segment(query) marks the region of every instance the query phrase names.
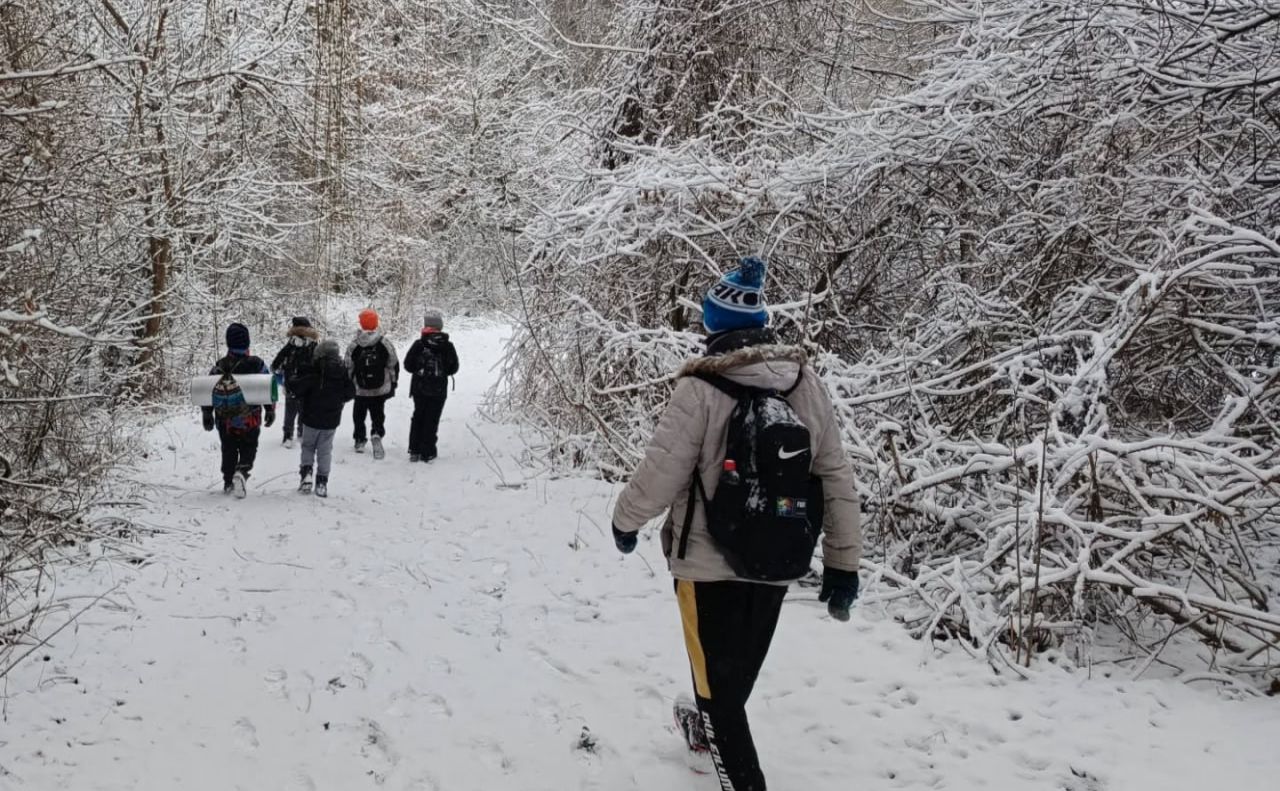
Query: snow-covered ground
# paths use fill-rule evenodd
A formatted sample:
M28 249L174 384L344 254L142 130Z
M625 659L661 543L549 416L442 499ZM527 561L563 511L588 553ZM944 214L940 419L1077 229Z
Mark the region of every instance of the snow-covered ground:
M155 431L155 451L138 473L157 487L143 521L166 531L146 541L147 563L68 570L61 590L116 591L7 681L7 715L0 728L0 789L348 790L380 787L418 791L713 790L715 779L690 773L669 720L671 700L688 685L676 608L656 540L643 541L637 556L620 558L606 533L614 486L586 480L524 480L515 431L476 416L505 332L479 322L454 332L465 368L445 415L439 462L410 466L404 445L411 405L403 396L390 404L387 460L353 454L347 423L341 431L328 501L295 494L296 452L281 448L278 429L269 431L245 502L221 495L214 435L202 433L194 410ZM937 654L870 607L839 625L806 589L793 592L752 705L753 725L771 787L783 791L922 789L1229 791L1272 788L1280 774L1280 708L1274 700L1226 700L1215 692L1159 681L1128 682L1043 667L1027 682L999 675L963 654ZM597 743L594 751L576 749L585 726Z

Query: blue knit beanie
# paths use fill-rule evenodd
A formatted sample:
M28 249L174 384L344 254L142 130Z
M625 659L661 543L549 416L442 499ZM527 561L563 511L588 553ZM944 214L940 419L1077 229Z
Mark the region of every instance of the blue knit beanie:
M704 327L712 334L739 329L762 328L769 324L763 292L765 281L765 262L759 258L750 256L741 258L739 268L724 275L705 295L702 306Z
M245 325L238 323L232 323L227 327L226 334L226 343L229 351L234 353L247 354L250 346L250 334L248 329Z

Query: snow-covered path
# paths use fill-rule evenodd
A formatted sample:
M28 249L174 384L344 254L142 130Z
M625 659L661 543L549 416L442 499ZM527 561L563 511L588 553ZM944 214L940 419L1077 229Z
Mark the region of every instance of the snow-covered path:
M446 413L438 463L410 466L403 453L410 406L404 397L390 403L387 460L355 455L343 426L327 502L294 494L296 459L269 430L247 501L229 501L218 490L215 442L190 414L157 430L157 449L141 472L160 492L144 519L168 531L146 540L146 564L67 571L69 588L117 592L53 641L48 661L25 664L8 682L7 718L0 727L0 789L322 789L388 788L423 791L714 790L715 780L690 773L669 722L670 699L687 685L677 614L656 540L642 542L638 557L620 558L607 535L612 486L584 480L523 480L516 459L520 445L511 428L486 423L474 413L505 333L478 323L454 333L466 368ZM861 611L849 625L832 623L809 590L794 590L751 709L771 788L789 791L944 788L1078 791L1267 788L1280 776L1280 711L1273 701L1225 701L1215 694L1160 682L1121 682L1046 669L1030 683L994 676L987 666L958 655L937 656L873 611ZM594 752L574 749L585 725L599 742Z

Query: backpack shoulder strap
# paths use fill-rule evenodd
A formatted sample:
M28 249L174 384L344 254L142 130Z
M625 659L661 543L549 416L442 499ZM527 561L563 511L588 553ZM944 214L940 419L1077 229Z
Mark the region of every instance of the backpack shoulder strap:
M687 548L696 506L698 499L702 501L705 511L707 500L701 477L696 461L690 484L688 502L677 553L677 557L681 560L686 559Z
M722 375L698 372L689 375L704 381L738 400L759 395L775 393L785 398L791 396L803 381L804 369L802 365L798 371L795 382L788 389L781 391L771 391L740 384Z
M767 392L762 390L738 383L722 375L699 372L691 374L692 377L705 381L736 400L742 400Z

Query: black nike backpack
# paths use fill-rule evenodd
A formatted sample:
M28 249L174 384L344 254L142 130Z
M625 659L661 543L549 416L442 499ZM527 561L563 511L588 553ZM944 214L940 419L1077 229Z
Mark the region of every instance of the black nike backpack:
M813 456L810 431L785 399L801 382L784 392L748 387L718 375L694 374L737 400L729 421L725 459L735 462L736 471L722 470L714 497L707 498L698 469L694 471L678 557L684 559L697 496L702 498L710 534L721 547L735 573L746 579L772 582L796 579L808 573L825 514L821 479L811 474Z

